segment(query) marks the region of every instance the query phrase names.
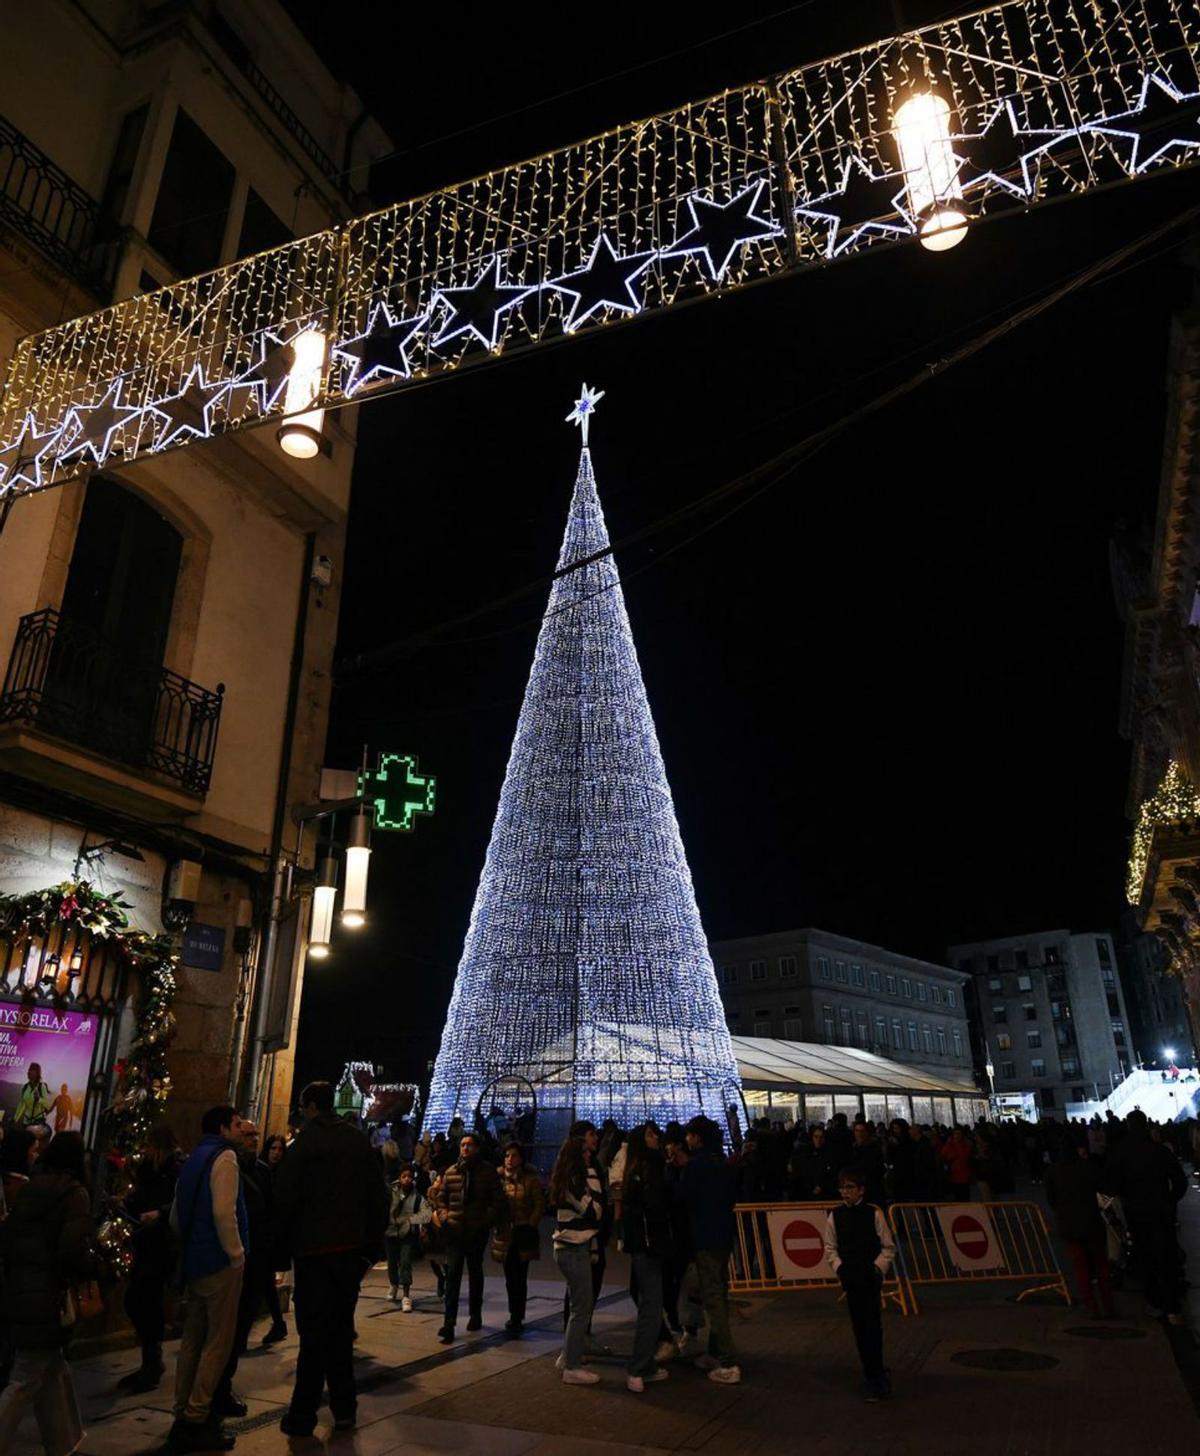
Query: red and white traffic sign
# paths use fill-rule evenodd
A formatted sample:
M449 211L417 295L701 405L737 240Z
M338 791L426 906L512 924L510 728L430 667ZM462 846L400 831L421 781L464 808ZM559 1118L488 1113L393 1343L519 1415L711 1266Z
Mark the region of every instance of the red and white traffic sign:
M1004 1255L998 1243L990 1215L984 1207L968 1205L941 1205L936 1210L947 1252L952 1263L959 1271L970 1272L1004 1267Z
M780 1279L828 1281L836 1279L825 1257L824 1243L825 1215L823 1211L799 1212L783 1210L768 1212L767 1218L776 1274Z

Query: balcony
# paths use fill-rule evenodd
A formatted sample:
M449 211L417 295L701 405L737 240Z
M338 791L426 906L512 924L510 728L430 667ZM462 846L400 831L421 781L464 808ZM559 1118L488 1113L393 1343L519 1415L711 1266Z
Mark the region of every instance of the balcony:
M195 811L210 787L225 685L211 691L157 665L131 660L119 643L108 640L87 625L48 609L21 617L0 700L0 764L101 800L171 817ZM104 762L128 766L137 776L105 773ZM55 754L49 744L74 745L88 761L69 751Z
M0 116L0 220L85 288L101 297L108 293L104 265L99 246L100 205L13 125Z

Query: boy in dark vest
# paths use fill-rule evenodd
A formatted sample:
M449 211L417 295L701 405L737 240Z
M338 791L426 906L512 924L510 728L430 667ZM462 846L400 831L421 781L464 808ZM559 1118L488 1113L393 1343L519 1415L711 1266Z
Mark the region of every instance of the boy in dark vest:
M864 1373L868 1402L892 1398L891 1381L883 1363L882 1285L894 1259L893 1237L881 1209L865 1201L865 1175L851 1167L840 1172L838 1182L843 1204L828 1215L824 1239L826 1257L845 1290L848 1311Z

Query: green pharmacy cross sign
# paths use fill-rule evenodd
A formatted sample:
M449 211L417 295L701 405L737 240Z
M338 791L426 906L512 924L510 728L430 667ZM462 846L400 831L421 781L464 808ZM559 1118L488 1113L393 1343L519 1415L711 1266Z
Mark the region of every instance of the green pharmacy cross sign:
M358 785L360 795L374 807L374 827L381 830L412 831L417 814L430 815L434 812L436 777L419 774L417 757L413 755L381 752L375 772L364 771L359 774Z

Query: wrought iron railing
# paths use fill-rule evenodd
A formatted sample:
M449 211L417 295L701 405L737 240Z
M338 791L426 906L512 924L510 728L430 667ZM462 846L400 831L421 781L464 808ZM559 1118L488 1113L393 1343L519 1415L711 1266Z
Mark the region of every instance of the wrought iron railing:
M100 215L99 204L11 123L0 116L0 219L76 280L95 291L104 292L103 270L96 257Z
M224 684L212 692L156 664L132 660L123 645L106 639L89 626L47 609L21 617L0 700L0 722L23 722L130 766L157 771L197 796L209 789L223 701Z

